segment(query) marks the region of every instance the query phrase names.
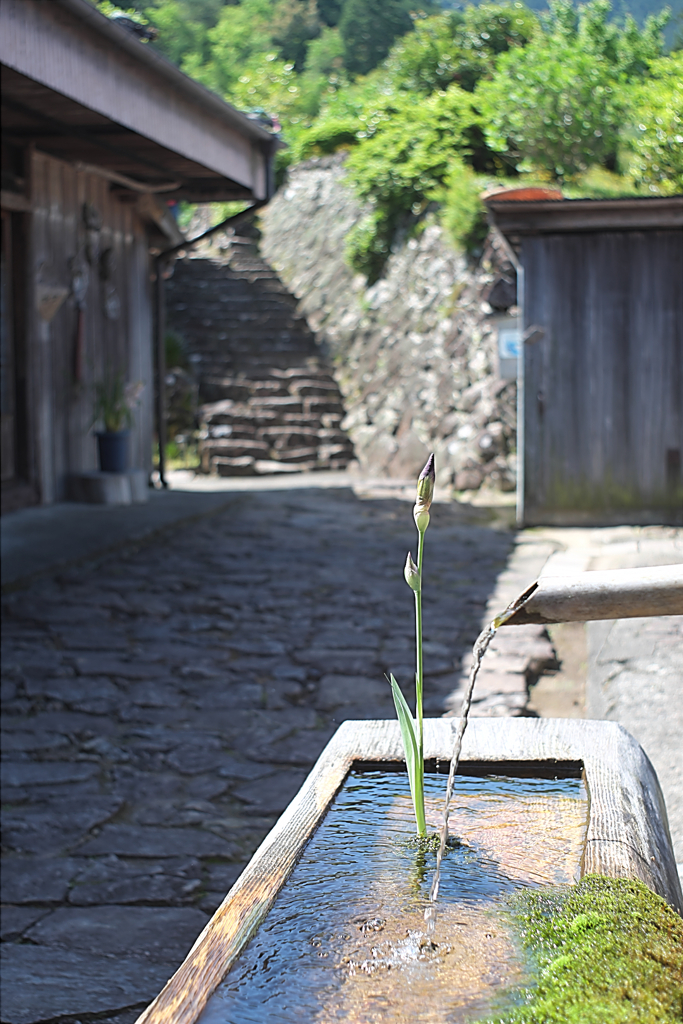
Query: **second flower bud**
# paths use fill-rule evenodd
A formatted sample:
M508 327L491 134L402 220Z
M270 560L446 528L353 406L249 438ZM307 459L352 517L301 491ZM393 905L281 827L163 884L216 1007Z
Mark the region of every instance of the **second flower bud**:
M413 591L417 593L421 591L421 577L417 566L414 561L411 553L409 552L407 556L404 571L404 578Z

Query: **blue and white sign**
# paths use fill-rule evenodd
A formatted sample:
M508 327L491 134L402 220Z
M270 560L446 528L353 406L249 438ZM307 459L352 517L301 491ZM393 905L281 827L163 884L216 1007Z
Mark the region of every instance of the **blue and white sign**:
M501 359L517 359L521 348L521 329L516 326L501 326L498 331L498 341L499 355Z
M498 350L499 376L505 380L513 380L517 378L518 357L522 347L522 333L519 319L512 318L499 323L498 328Z

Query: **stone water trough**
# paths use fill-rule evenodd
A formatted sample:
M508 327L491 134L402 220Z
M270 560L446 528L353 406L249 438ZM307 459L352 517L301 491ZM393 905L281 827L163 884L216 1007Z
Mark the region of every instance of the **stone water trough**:
M669 832L664 801L655 771L641 747L620 725L602 720L520 719L474 719L466 728L459 770L460 774L583 778L588 797L588 809L579 874L639 880L683 915L683 899ZM351 771L358 769L400 771L404 757L399 727L395 721L346 721L339 727L291 804L267 836L172 978L139 1019L137 1024L196 1024L207 1004L259 928ZM683 614L683 566L590 573L540 581L535 594L510 623L561 621L653 615ZM427 719L424 741L425 763L449 765L457 719Z

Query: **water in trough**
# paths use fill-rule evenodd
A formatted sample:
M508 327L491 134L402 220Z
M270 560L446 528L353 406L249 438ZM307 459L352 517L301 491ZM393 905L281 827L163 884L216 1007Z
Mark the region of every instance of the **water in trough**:
M577 881L588 814L585 786L579 778L455 777L448 826L450 837L441 868L438 921L433 935L426 930L424 917L437 858L432 844L418 844L406 775L395 771L355 770L346 781L261 926L208 1003L199 1024L324 1024L335 1021L362 1024L455 1024L475 1020L514 1001L514 988L525 981L525 960L516 944L505 903L518 888ZM443 774L425 774L426 807L430 826L440 828L443 803Z

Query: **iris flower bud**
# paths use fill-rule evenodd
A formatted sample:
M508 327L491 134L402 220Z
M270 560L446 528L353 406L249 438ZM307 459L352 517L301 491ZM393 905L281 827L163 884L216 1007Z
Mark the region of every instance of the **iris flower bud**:
M418 592L421 590L421 577L417 566L414 561L410 552L408 552L404 569L404 578L413 591Z
M418 479L417 488L417 499L413 510L414 518L418 531L423 534L430 522L429 510L433 499L435 479L434 456L432 452Z

